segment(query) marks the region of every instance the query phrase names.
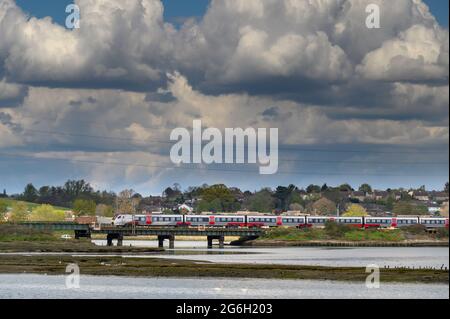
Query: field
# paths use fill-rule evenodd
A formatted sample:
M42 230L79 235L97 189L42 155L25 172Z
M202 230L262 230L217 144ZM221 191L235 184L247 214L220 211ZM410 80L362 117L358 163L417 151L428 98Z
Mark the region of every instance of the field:
M37 207L41 206L41 204L33 203L22 201L20 201L8 198L1 198L0 200L1 200L7 203L8 206L11 207L15 204L20 202L21 203L25 203L30 211ZM56 206L52 206L55 210L66 211L72 210L69 208Z

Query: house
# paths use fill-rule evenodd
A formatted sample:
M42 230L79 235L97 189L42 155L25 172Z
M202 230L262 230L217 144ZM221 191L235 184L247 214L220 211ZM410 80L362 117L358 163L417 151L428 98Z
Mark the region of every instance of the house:
M434 201L439 202L444 202L449 201L449 194L445 192L432 192L431 196Z
M75 222L79 224L95 224L97 221L97 217L95 216L80 216L75 218Z
M353 199L356 199L360 202L364 202L367 196L366 192L360 191L353 191L349 197Z
M377 191L377 190L373 192L372 197L375 200L381 200L385 199L389 197L389 193L386 191Z
M412 193L412 197L417 200L422 201L429 201L430 199L429 193L425 191L413 191Z

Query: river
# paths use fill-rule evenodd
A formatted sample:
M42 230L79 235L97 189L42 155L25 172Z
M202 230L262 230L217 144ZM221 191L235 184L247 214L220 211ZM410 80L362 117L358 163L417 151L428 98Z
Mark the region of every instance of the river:
M330 281L251 279L204 278L144 278L97 276L81 276L79 288L72 289L66 288L64 276L57 276L13 274L14 275L0 275L0 299L10 298L45 299L63 298L72 299L82 298L131 299L135 298L152 299L225 299L231 298L256 299L264 298L271 299L283 298L288 299L322 299L331 298L354 299L366 299L370 298L383 299L405 298L410 299L449 299L449 286L441 284L403 284L381 283L379 289L367 289L363 283L334 282Z
M326 247L281 247L271 248L239 247L227 246L223 249L207 249L206 242L188 241L177 241L175 250L167 249L163 254L147 256L152 257L183 259L221 263L249 263L264 264L305 265L349 267L356 266L365 267L370 264L375 264L381 267L431 267L436 268L449 267L449 247L362 247L348 248ZM124 241L124 245L128 245L144 247L157 247L156 241ZM106 241L93 241L99 245L105 245Z

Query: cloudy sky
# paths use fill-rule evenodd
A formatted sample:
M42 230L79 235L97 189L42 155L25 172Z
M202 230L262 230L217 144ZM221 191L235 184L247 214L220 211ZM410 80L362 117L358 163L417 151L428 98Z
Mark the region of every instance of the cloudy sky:
M0 0L0 189L6 188L9 193L20 192L26 183L31 182L37 186L62 183L69 178L84 178L98 188L117 190L130 187L144 194L159 194L163 188L177 182L185 188L191 185L223 183L251 190L290 183L303 187L311 183L335 185L347 182L355 186L367 181L377 188L421 186L439 190L448 179L449 119L449 56L448 1L395 0L201 0L190 6L184 1L136 0L75 0L81 11L80 29L69 30L64 27L66 1ZM280 166L277 175L260 176L256 165L183 165L176 168L169 159L171 129L178 127L191 128L194 119L201 119L205 127L279 128ZM366 6L373 2L381 7L381 29L366 28Z

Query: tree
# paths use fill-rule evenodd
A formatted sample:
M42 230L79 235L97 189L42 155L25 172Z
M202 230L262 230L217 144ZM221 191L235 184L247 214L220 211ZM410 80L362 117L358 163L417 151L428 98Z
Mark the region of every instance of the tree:
M31 214L30 215L30 220L33 221L44 221L49 222L64 221L65 217L65 213L63 211L59 211L54 209L52 205L44 204L32 210Z
M31 184L27 184L24 190L22 197L23 200L29 202L35 202L39 196L37 189L30 183Z
M9 221L14 222L20 222L27 221L29 213L28 212L28 206L23 202L16 202L16 203L12 205L11 213L10 216Z
M358 190L362 192L368 193L372 193L372 188L369 184L365 183L366 184L362 184L359 188Z
M325 215L334 215L336 212L336 207L335 203L326 198L322 198L314 202L312 206L313 210L316 214Z
M287 187L279 186L276 190L273 196L277 199L277 208L285 212L288 208L290 203L290 199L292 194L296 189L296 187L292 184Z
M343 184L339 186L339 191L344 192L349 192L353 191L353 187L352 189L351 185L347 184Z
M346 217L358 217L367 216L368 214L364 207L360 206L362 205L355 204L351 204L347 209L343 216Z
M449 187L449 182L446 182L444 188L444 192L449 193L450 185Z
M112 206L103 204L100 204L96 206L96 210L95 215L97 216L108 217L112 217L114 216L114 212Z
M68 180L65 184L63 188L66 194L72 198L77 198L81 196L79 195L93 193L93 188L90 186L91 185L83 180L75 181L77 180Z
M275 200L272 196L272 192L268 189L262 189L254 194L248 198L247 203L247 208L251 211L253 211L263 213L270 213L274 210L275 206Z
M302 212L304 211L304 207L300 204L296 203L294 203L290 205L289 208L290 211L298 211Z
M394 204L393 214L396 216L403 215L424 215L428 214L428 210L426 206L420 205L417 206L408 201L400 201Z
M308 186L306 190L308 194L316 193L320 193L321 188L320 186L311 184L311 185Z
M140 199L139 197L133 197L135 194L134 190L130 189L125 189L119 193L116 199L117 213L126 214L135 214L136 212L136 207L139 205Z
M8 210L8 205L6 201L1 199L0 200L0 222L4 221L6 216L6 214Z
M202 200L200 202L196 210L202 211L229 212L235 211L239 209L240 205L236 200L231 191L226 186L222 184L218 184L205 188L201 193Z
M94 201L92 200L78 199L74 201L73 207L73 211L79 216L86 216L86 215L90 216L94 216L95 214L96 209L96 205Z

